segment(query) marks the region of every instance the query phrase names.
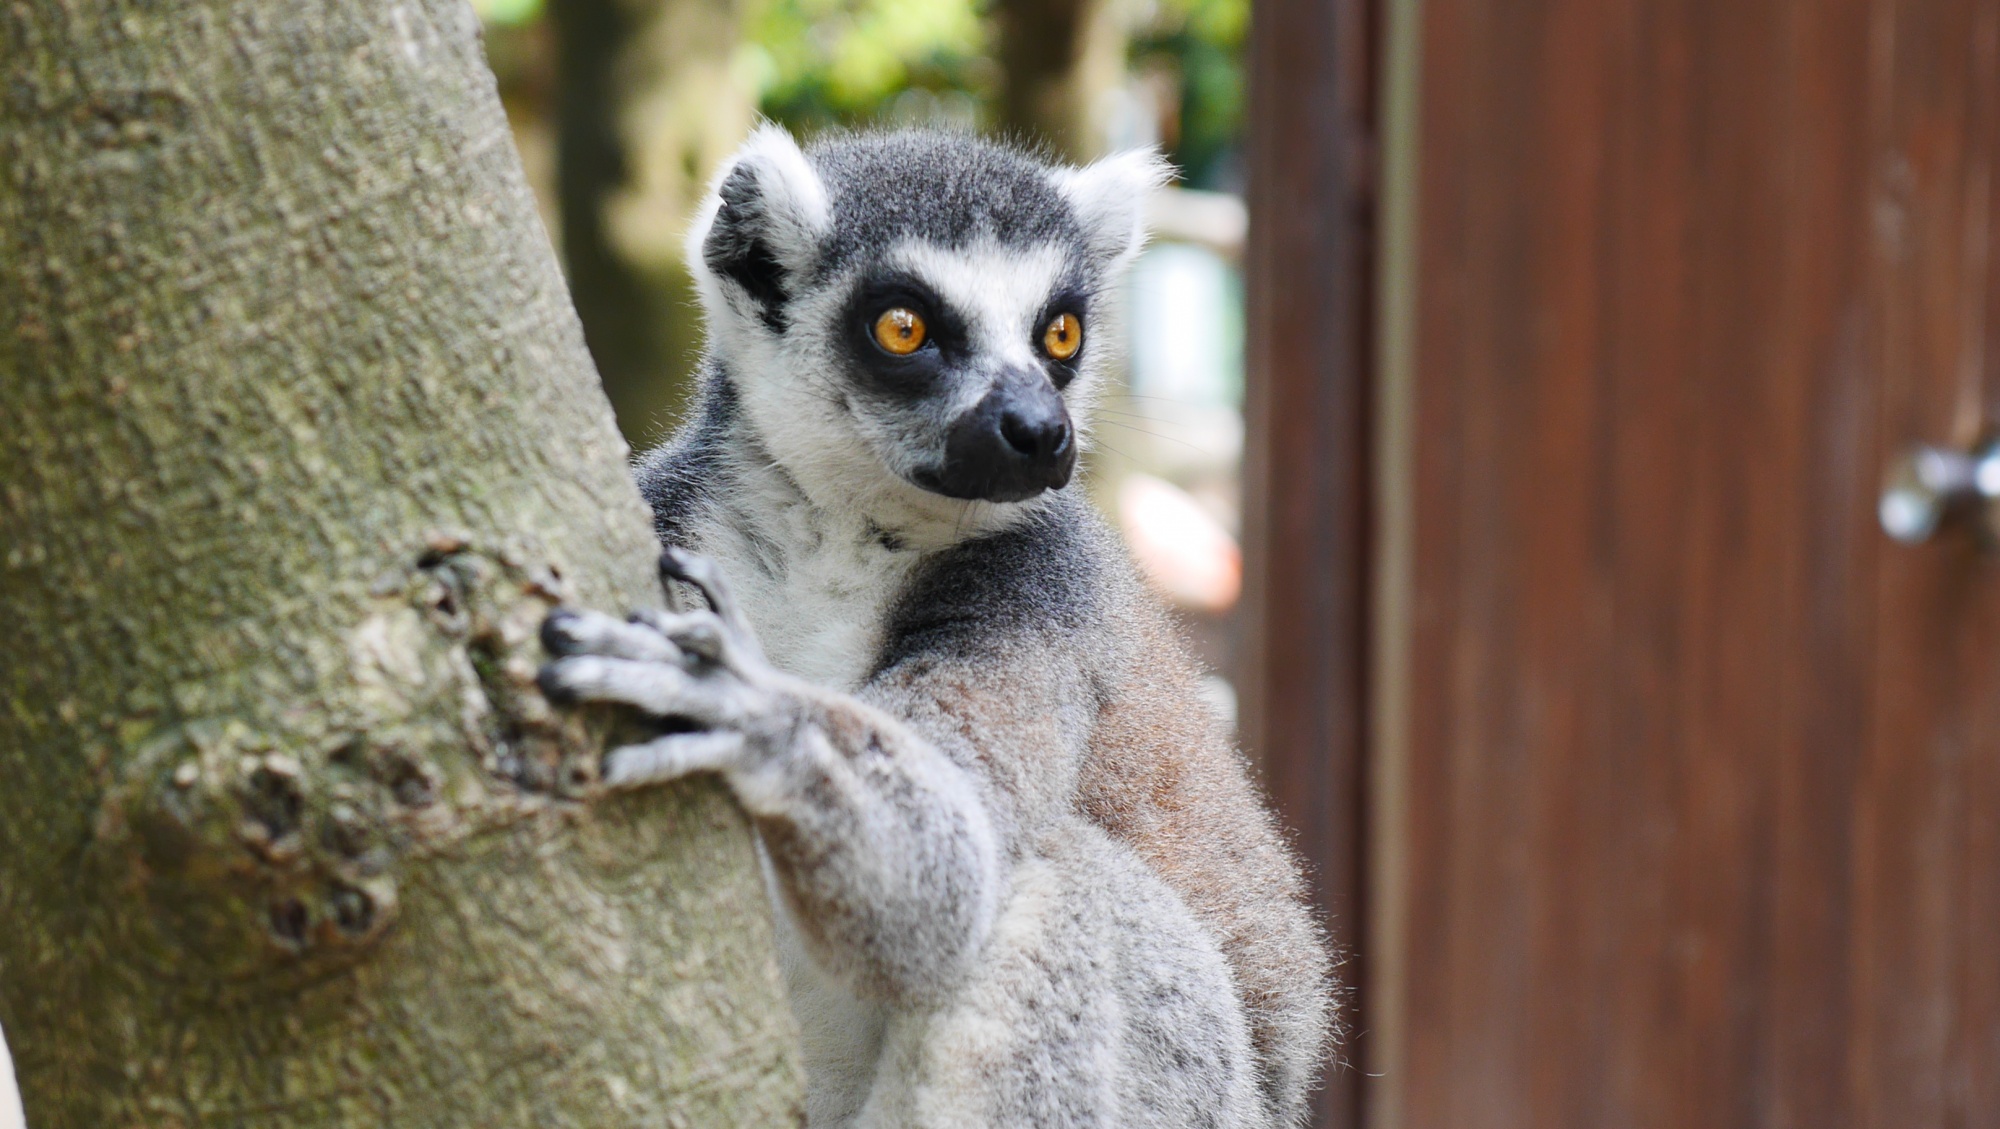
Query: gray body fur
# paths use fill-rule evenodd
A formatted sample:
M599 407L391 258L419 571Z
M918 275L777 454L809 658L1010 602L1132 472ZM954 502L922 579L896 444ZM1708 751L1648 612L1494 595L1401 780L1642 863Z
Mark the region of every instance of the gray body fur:
M1173 624L1074 490L1008 503L952 500L916 486L945 426L1009 356L1011 335L1032 339L1051 290L1081 295L1096 340L1116 340L1115 281L1138 245L1137 206L1160 172L1143 156L1061 171L968 138L924 134L840 139L804 155L773 129L748 144L690 239L711 325L712 352L691 423L638 468L663 539L715 612L569 617L557 631L550 683L566 694L627 703L701 727L614 754L606 774L627 785L704 770L721 771L756 822L806 1048L811 1126L1295 1126L1302 1118L1332 1020L1329 960L1295 864L1222 728L1203 704ZM965 311L967 345L950 384L918 395L852 370L834 338L854 290L887 262ZM1055 379L1080 417L1105 360L1099 354ZM728 272L747 258L777 269Z

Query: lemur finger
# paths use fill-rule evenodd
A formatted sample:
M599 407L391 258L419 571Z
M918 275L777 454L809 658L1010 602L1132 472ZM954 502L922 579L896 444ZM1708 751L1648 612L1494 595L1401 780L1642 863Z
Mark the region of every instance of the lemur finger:
M724 770L740 760L744 749L742 734L730 731L671 734L640 744L614 749L605 756L602 780L612 788L628 788L669 781L697 772Z
M719 567L710 559L669 545L662 553L660 568L664 577L683 581L695 586L726 625L747 644L754 640L754 632L734 598L733 594Z
M550 654L558 656L593 654L650 662L671 662L679 658L676 646L661 632L651 627L624 621L594 611L559 608L545 618L541 631L542 644Z
M631 706L653 715L687 717L705 724L720 724L734 719L737 711L731 708L730 695L719 687L707 686L673 663L635 661L594 655L582 655L559 659L544 666L537 679L544 693L555 701L611 702Z
M718 663L726 662L728 644L724 625L714 613L706 611L676 613L647 609L633 612L633 619L665 638L681 650Z

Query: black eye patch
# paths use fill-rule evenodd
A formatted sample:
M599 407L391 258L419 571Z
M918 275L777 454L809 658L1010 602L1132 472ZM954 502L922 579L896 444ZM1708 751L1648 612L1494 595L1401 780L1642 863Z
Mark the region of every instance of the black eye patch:
M964 358L971 348L967 320L923 281L901 272L888 272L869 278L856 287L840 315L842 322L840 337L857 372L864 382L880 391L906 393L922 391L935 382L946 364ZM898 308L911 310L924 321L925 344L906 355L894 355L876 344L875 327L883 312Z
M1032 339L1038 342L1049 324L1059 315L1069 314L1078 318L1084 326L1082 344L1074 354L1064 359L1049 358L1039 344L1035 346L1037 354L1043 357L1052 381L1058 389L1063 389L1075 378L1085 355L1090 350L1092 337L1090 311L1092 292L1079 284L1072 282L1059 287L1043 307L1038 319L1030 329Z

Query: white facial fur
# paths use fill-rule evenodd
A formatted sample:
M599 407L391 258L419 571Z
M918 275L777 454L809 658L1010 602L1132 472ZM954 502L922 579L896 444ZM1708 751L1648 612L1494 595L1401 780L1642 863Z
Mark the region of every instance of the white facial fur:
M1071 205L1091 241L1093 252L1122 266L1138 253L1145 243L1144 206L1151 194L1171 181L1173 168L1152 149L1139 149L1113 154L1082 168L1060 170L1054 174L1058 189Z
M1050 175L1086 230L1082 246L1006 246L991 238L950 248L911 239L890 249L877 262L794 295L786 305L783 334L768 325L751 294L709 269L703 251L721 201L714 192L688 235L689 261L698 283L715 352L728 358L740 402L764 450L818 506L858 515L918 548L936 547L1005 526L1039 505L1041 498L1015 503L964 501L922 490L906 478L938 455L939 419L871 409L866 397L850 386L842 366L848 302L862 270L899 269L927 284L964 319L983 373L964 374L930 410L946 417L976 404L1005 367L1040 367L1039 344L1049 298L1086 263L1091 279L1117 279L1143 244L1142 202L1167 174L1167 166L1152 152L1133 152ZM833 221L826 189L803 154L782 130L760 128L716 183L743 166L754 168L770 249L795 277L810 271L817 248ZM1084 354L1076 377L1063 392L1081 448L1087 450L1094 395L1120 351L1120 297L1114 284L1093 293L1084 330Z
M764 212L770 221L773 244L788 268L799 269L809 266L811 251L831 225L831 208L824 186L795 142L781 127L768 123L755 130L731 160L719 169L701 206L691 223L685 244L686 261L700 281L711 281L703 248L722 203L720 190L731 174L746 166L755 170Z

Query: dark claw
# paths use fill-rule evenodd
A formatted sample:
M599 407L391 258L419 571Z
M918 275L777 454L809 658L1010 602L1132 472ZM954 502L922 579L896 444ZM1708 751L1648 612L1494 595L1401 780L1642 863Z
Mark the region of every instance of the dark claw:
M663 578L689 583L700 591L714 613L724 621L739 638L753 638L747 619L743 617L719 568L710 559L670 546L663 550L659 565Z
M667 549L662 552L658 565L662 590L668 612L674 614L679 614L687 611L673 582L684 578L673 558L673 550Z
M540 639L545 650L551 655L562 656L574 653L577 648L577 640L567 629L566 624L578 618L574 612L559 607L550 612L545 618L540 628Z
M719 614L716 569L707 559L672 546L663 549L659 562L659 568L663 581L682 581L695 586Z
M536 682L544 697L554 704L561 705L574 704L578 699L576 694L568 687L562 684L556 676L554 664L550 664L542 667L538 672Z

